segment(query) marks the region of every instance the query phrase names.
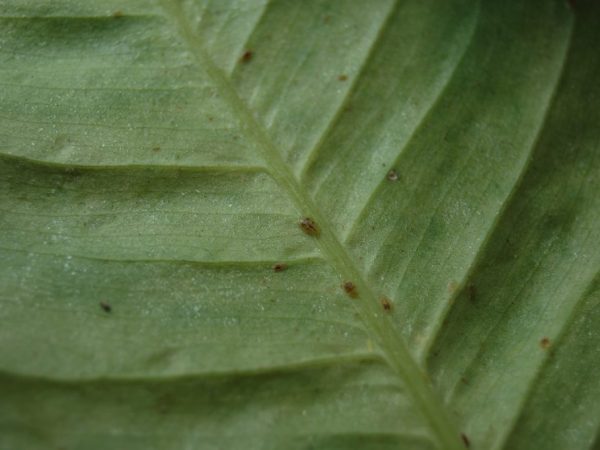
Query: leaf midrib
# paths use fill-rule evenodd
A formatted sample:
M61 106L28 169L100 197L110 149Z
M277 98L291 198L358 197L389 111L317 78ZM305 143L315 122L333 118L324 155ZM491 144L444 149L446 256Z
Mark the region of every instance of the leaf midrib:
M267 172L292 198L301 214L310 217L318 223L321 231L317 244L337 272L346 280L350 280L356 285L360 297L353 301L370 334L375 338L385 355L388 365L402 380L416 405L421 411L439 442L446 449L461 449L458 432L452 424L445 409L428 383L426 376L411 355L405 342L388 317L381 313L376 292L369 284L333 231L333 227L315 203L300 185L283 159L264 128L257 120L220 69L214 63L199 43L180 6L171 0L161 0L161 4L175 23L189 50L213 81L225 100L231 107L248 137L253 139L264 156Z

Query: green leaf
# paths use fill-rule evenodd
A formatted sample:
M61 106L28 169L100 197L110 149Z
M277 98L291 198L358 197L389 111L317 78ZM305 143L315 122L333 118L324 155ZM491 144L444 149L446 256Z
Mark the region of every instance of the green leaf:
M595 0L532 0L525 2L458 0L339 0L162 0L5 0L0 3L0 450L74 449L460 449L597 449L600 442L600 377L600 6ZM308 216L319 231L305 234L299 223Z

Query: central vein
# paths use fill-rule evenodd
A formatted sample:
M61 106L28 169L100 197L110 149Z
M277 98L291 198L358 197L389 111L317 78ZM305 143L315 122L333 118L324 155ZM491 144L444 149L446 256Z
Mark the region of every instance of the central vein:
M321 249L344 280L350 280L356 285L360 298L352 300L373 337L383 350L390 366L402 379L414 401L430 424L432 430L444 449L463 449L458 433L448 417L446 411L428 383L426 375L420 368L410 353L403 338L390 321L381 311L377 293L373 290L346 250L333 232L333 228L326 217L300 185L274 145L263 126L259 123L223 73L212 61L198 42L179 4L169 0L161 0L164 7L174 19L189 48L228 102L237 116L247 135L258 143L268 167L270 174L290 195L303 215L313 218L321 229L320 237L316 240Z

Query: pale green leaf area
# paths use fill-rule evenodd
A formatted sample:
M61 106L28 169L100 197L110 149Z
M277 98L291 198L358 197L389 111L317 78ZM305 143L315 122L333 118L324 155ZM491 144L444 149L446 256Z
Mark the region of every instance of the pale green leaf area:
M90 450L415 449L598 450L600 446L600 3L595 0L101 0L0 0L0 450ZM320 230L318 237L303 233L298 224L303 217L313 218ZM341 285L349 280L355 285L348 296Z

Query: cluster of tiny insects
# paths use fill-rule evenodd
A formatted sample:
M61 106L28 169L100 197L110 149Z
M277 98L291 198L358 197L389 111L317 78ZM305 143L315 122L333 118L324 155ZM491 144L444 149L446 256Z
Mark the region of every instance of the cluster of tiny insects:
M320 235L320 229L314 220L309 217L304 217L299 221L299 226L304 233L310 236L317 237ZM348 296L352 298L357 298L359 295L356 285L351 281L345 281L342 285L343 289ZM382 307L386 312L391 312L392 308L392 302L386 297L381 297L380 302ZM272 268L276 272L281 272L288 267L284 264L277 264Z

